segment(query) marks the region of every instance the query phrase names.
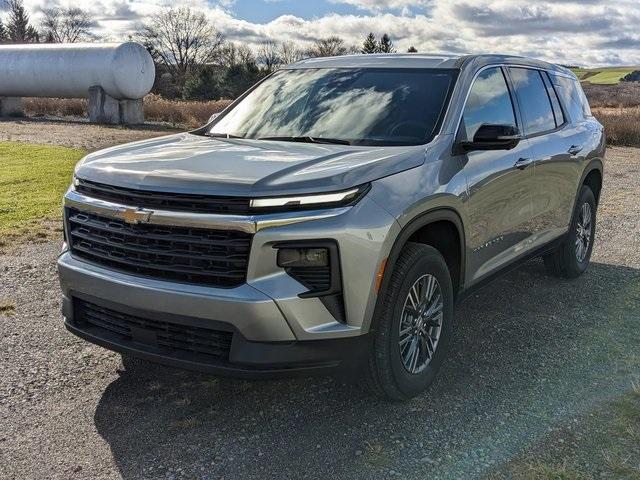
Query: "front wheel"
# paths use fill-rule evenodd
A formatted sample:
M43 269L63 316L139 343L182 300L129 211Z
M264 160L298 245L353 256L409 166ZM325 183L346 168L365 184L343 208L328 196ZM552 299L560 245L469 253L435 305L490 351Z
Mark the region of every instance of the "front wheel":
M450 274L444 259L435 248L421 244L409 243L404 248L393 270L389 283L381 298L382 304L374 325L374 338L364 376L365 385L373 394L395 400L405 400L424 392L433 381L446 356L452 332L453 308L453 294Z
M563 278L575 278L582 274L587 268L590 260L595 236L596 214L596 204L594 195L590 188L586 185L581 188L573 215L570 229L563 243L554 251L543 258L546 269L550 275Z

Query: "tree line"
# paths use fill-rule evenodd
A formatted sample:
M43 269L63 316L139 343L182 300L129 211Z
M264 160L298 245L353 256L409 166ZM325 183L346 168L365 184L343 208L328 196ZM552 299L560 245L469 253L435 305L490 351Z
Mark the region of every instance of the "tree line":
M152 91L165 97L189 100L216 100L222 98L234 98L258 81L284 65L306 58L352 54L393 53L396 49L389 35L385 33L378 39L372 31L367 35L361 46L351 45L336 35L318 39L310 47L303 47L291 41L265 41L254 50L245 44L229 41L218 31L203 12L185 6L163 10L148 17L139 25L130 39L140 41L151 54L156 65L156 80ZM36 42L65 43L100 40L94 32L97 24L86 11L76 7L67 8L57 7L45 9L38 25L32 23L22 0L4 0L8 14L4 23L0 20L0 43L32 43ZM407 52L417 52L412 46Z

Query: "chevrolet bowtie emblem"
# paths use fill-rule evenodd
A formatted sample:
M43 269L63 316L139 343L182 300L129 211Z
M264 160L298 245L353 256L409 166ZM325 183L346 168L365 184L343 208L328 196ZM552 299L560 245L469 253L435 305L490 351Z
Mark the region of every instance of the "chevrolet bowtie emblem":
M152 211L138 208L126 208L121 214L122 219L129 224L134 224L147 223L153 213Z

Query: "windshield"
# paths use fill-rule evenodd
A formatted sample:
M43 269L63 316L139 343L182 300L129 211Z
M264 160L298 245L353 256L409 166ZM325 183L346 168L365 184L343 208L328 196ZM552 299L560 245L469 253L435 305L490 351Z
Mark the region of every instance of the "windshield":
M316 141L362 145L417 145L429 142L435 133L454 81L454 70L414 69L368 69L301 69L281 70L265 80L213 125L208 134L221 136L298 141Z

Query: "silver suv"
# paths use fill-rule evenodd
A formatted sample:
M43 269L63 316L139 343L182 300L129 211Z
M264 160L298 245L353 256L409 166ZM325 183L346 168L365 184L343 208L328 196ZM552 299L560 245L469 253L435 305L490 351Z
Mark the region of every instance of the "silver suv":
M113 350L170 365L223 375L258 377L329 372L354 374L376 394L396 399L413 397L429 386L448 353L455 303L489 279L535 256L542 256L550 274L571 279L586 271L595 235L595 217L602 181L604 146L602 126L593 118L577 78L565 68L535 60L508 56L438 56L397 54L308 59L281 69L255 86L205 126L195 131L119 146L87 155L77 166L72 185L64 197L66 246L58 261L67 329L80 337Z

